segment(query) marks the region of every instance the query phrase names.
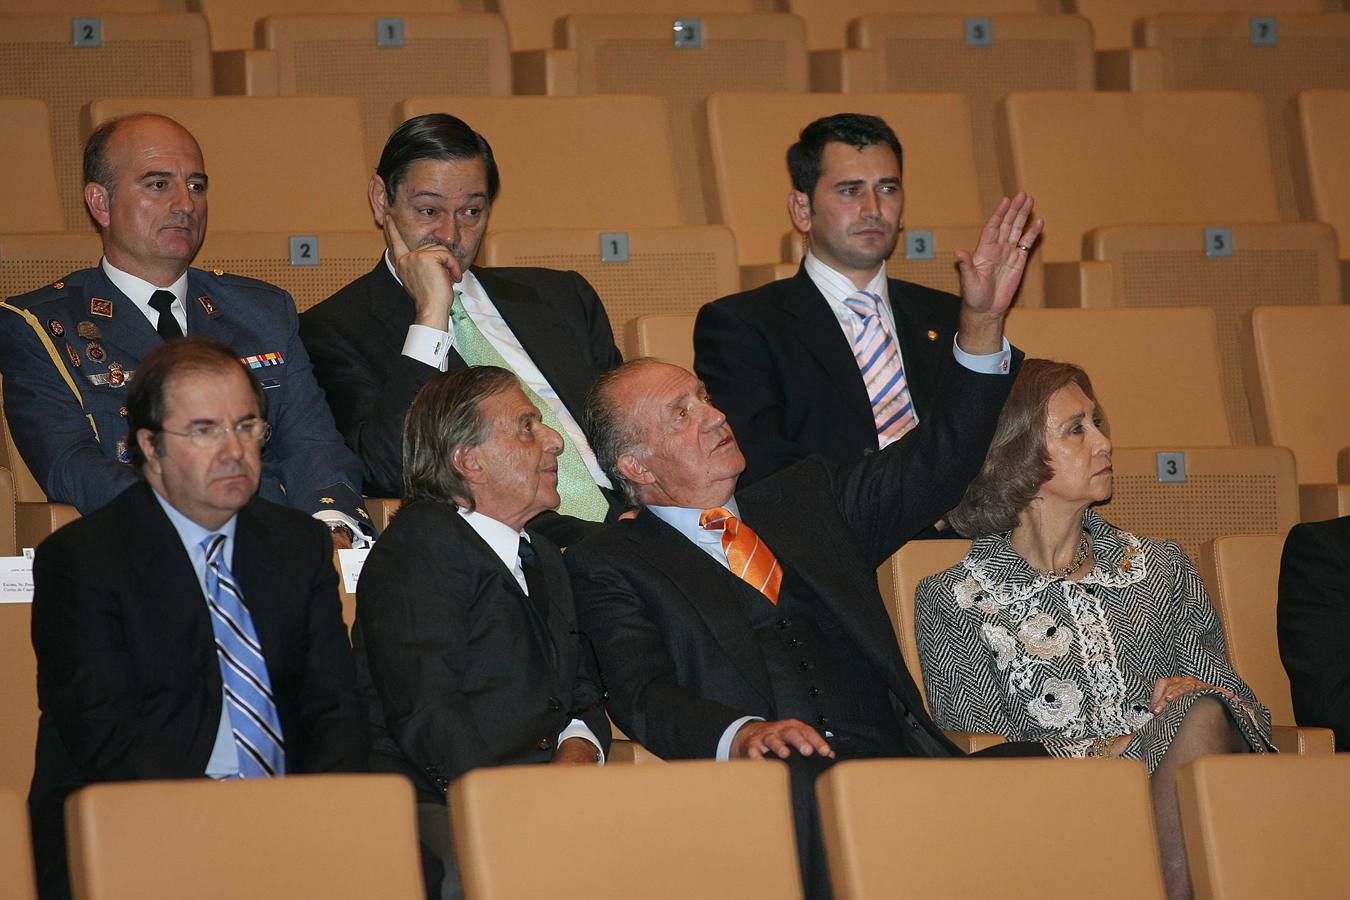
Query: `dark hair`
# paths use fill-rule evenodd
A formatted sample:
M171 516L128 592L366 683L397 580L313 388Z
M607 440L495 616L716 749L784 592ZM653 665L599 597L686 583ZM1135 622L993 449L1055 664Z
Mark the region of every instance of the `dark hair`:
M131 379L127 400L127 442L131 465L138 475L142 474L145 458L136 435L141 428L152 432L157 453L161 451L163 422L166 415L167 394L171 382L176 378L189 373L213 373L237 370L242 372L248 381L261 417L267 415L267 398L264 390L249 370L228 347L210 338L199 336L189 336L168 341L153 349L141 362Z
M500 186L500 178L492 150L486 139L457 117L443 113L431 113L411 118L399 125L389 137L383 149L376 171L384 184L388 202L392 204L398 188L409 167L416 162L423 160L455 161L482 158L486 169L488 201L494 201Z
M854 113L840 113L815 120L806 126L800 133L798 142L790 146L787 152L787 162L793 188L810 197L821 175L822 160L826 145L832 142L844 143L859 150L878 144L885 144L893 150L898 164L903 170L903 152L900 142L888 124L880 117Z
M405 419L403 453L403 504L422 499L454 503L472 511L474 507L473 490L453 464L453 453L460 448L472 448L482 445L490 435L492 423L484 418L481 408L484 401L519 384L514 374L506 369L490 366L472 366L438 375L424 385L413 400Z
M625 411L612 397L614 386L632 371L643 366L662 361L652 357L640 357L628 361L604 373L594 381L588 393L585 409L586 429L598 463L613 485L619 488L630 505L640 505L637 488L620 473L617 467L618 458L625 454L643 452L640 427L624 415Z
M959 505L946 518L956 531L968 537L1009 532L1017 523L1019 514L1030 504L1039 490L1054 475L1046 453L1045 430L1050 399L1059 390L1072 384L1078 385L1093 403L1095 416L1104 416L1088 376L1078 365L1042 359L1025 359L1001 413L989 451L979 473L968 487Z

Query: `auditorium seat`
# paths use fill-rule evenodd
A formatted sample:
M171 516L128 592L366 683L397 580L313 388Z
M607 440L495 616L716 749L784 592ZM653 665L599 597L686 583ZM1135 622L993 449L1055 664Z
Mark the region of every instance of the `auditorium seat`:
M25 791L0 784L0 882L9 900L36 900L36 888L27 809L23 799Z
M50 118L47 105L44 101L17 97L0 97L0 124L8 137L0 145L0 168L11 174L4 203L0 205L0 232L60 232L65 227L55 170Z
M806 25L808 47L811 52L845 47L847 29L851 20L864 16L901 12L907 14L961 14L972 17L1008 14L1057 14L1063 12L1061 0L917 0L784 0L784 9L803 18Z
M999 122L1001 146L1006 147L1005 180L1035 195L1038 213L1048 224L1040 244L1047 267L1047 301L1053 305L1057 287L1055 263L1076 263L1067 271L1075 284L1085 232L1106 225L1280 222L1280 214L1266 140L1263 105L1259 95L1236 92L1131 92L1015 92L1004 99Z
M1277 604L1279 572L1286 532L1222 536L1204 543L1198 563L1223 626L1229 656L1234 668L1270 712L1273 725L1278 726L1274 741L1284 751L1328 754L1334 752L1334 737L1329 728L1296 728L1288 677L1281 662L1277 636Z
M404 900L424 897L416 829L414 791L406 778L390 775L325 774L215 782L206 779L95 784L78 790L65 801L68 853L75 896L81 900L125 900L154 897L192 897L201 900L225 900L245 895L261 897L322 897L328 900L354 900L375 897Z
M510 29L512 51L539 51L553 48L556 27L559 20L570 15L613 13L617 7L611 0L495 0L491 6L502 15ZM671 18L701 11L716 11L723 14L734 13L775 12L781 0L701 0L691 3L686 0L631 0L620 7L626 12L665 16Z
M850 24L848 46L834 72L824 65L827 55L813 57L813 89L853 92L956 92L969 97L981 204L991 210L1001 195L1020 188L1036 193L1034 184L1009 179L1000 171L996 104L1009 91L1092 91L1096 84L1091 29L1087 20L1067 15L1040 16L996 15L976 19L955 15L892 15L865 16Z
M502 189L492 208L490 229L503 231L539 227L608 230L682 225L679 194L664 101L658 97L623 96L587 97L417 97L403 102L396 111L396 122L424 113L445 112L459 116L489 141L502 176ZM365 192L358 193L364 205Z
M956 759L901 759L844 761L828 770L817 781L817 795L834 896L840 900L870 900L882 897L1089 897L1134 900L1164 897L1147 771L1141 762L1130 760L1079 761L1002 758L973 762Z
M383 235L372 223L363 231L296 234L253 232L220 232L210 229L194 263L196 267L259 279L277 285L290 293L299 312L303 312L372 269L385 250ZM359 199L363 194L359 184L349 188Z
M1225 535L1285 532L1299 521L1298 492L1293 455L1284 447L1189 447L1166 445L1154 448L1116 448L1113 453L1114 493L1110 501L1097 507L1101 515L1120 528L1150 538L1175 541L1197 565L1204 542Z
M0 603L0 735L0 787L26 795L32 778L39 713L36 690L36 661L31 642L31 603Z
M366 192L370 174L366 166L357 100L349 97L260 97L162 98L147 99L122 98L95 100L81 117L85 135L100 121L143 109L171 116L193 133L201 147L211 183L209 228L215 232L276 232L303 234L319 231L357 231L374 226Z
M1260 307L1251 311L1244 361L1257 442L1291 448L1297 460L1305 520L1340 515L1326 498L1341 493L1336 483L1350 484L1350 478L1338 478L1337 458L1350 444L1350 312L1350 306Z
M816 119L844 111L878 115L889 123L903 146L904 222L915 231L936 227L982 225L993 209L984 209L979 199L968 101L955 94L714 93L706 102L706 116L717 199L711 213L736 233L741 265L769 265L793 259L783 251L783 236L794 233L787 211L787 197L792 188L785 158L788 147L796 142L803 127Z
M694 314L641 315L630 321L625 332L625 358L652 357L692 371L694 361L693 340Z
M624 229L606 233L593 230L537 230L492 232L484 243L479 259L485 266L535 266L579 272L595 289L608 315L616 344L623 348L628 322L644 314L694 314L702 304L739 290L735 237L724 226L684 226L664 229Z
M99 15L113 13L176 13L187 11L187 0L0 0L0 15L38 13L78 16Z
M53 283L65 275L95 265L102 255L101 242L97 234L87 231L35 234L22 233L8 234L0 233L0 298L8 298L32 291Z
M497 15L475 14L382 16L372 15L272 15L259 23L259 49L228 55L236 72L241 65L255 69L228 79L222 73L227 58L217 55L217 92L259 95L344 95L356 97L360 108L368 168L373 171L391 129L390 116L395 105L408 97L433 93L506 96L511 93L510 56L505 22Z
M1128 225L1094 229L1084 237L1085 262L1080 269L1080 285L1100 278L1104 289L1088 288L1076 299L1084 306L1113 306L1154 310L1169 307L1206 307L1213 310L1218 328L1219 359L1226 407L1236 445L1254 443L1249 393L1243 383L1242 346L1252 308L1262 305L1338 304L1341 292L1336 233L1331 227L1320 223L1247 224L1213 221L1200 225ZM1074 300L1070 291L1054 297L1056 303Z
M711 210L715 208L714 179L703 100L714 92L806 92L808 85L804 24L795 16L779 14L747 15L712 13L699 16L701 45L694 47L676 45L684 31L676 33L671 15L568 15L557 27L558 47L574 52L576 59L576 91L580 94L650 94L666 98L684 220L687 225L712 222ZM621 142L615 149L630 152Z
M1344 859L1344 836L1350 828L1350 754L1313 757L1228 755L1205 756L1179 771L1178 792L1190 874L1198 900L1263 900L1274 897L1332 898L1350 896L1350 867Z
M383 14L368 0L186 0L193 9L203 14L210 24L212 51L246 51L256 47L257 25L265 17L278 14L301 15ZM455 13L469 4L455 0L398 0L387 7L391 14L399 15Z
M801 898L787 768L755 762L701 760L654 766L511 766L475 769L451 784L449 804L456 850L466 899L499 900L557 895L562 882L564 896L621 898L752 897ZM565 811L565 824L560 828L559 811Z
M1070 11L1087 18L1092 22L1096 47L1100 50L1124 50L1135 46L1134 40L1136 24L1141 18L1161 13L1212 13L1257 12L1268 15L1295 13L1315 13L1340 9L1340 0L1066 0L1065 4Z
M1087 371L1110 425L1112 442L1119 448L1172 444L1180 446L1226 446L1232 443L1229 420L1225 410L1214 311L1203 308L1182 309L1015 309L1006 321L1007 339L1030 356L1075 363Z
M1350 91L1304 91L1296 100L1301 152L1295 160L1295 186L1299 194L1299 206L1303 218L1328 223L1341 235L1342 287L1344 299L1350 300Z
M13 474L6 465L0 464L0 556L16 556L19 552L17 537L17 522L16 509L17 499Z
M44 492L20 456L11 436L7 420L0 422L0 465L10 472L15 500L15 537L18 550L37 547L45 537L79 516L75 507L61 503L49 503ZM3 403L0 401L0 419L3 419Z
M74 19L67 13L0 16L0 95L42 99L48 104L54 162L65 228L78 231L92 228L83 200L81 109L94 98L107 96L156 97L167 93L203 97L212 93L211 64L206 21L201 16L182 14L132 14L110 13ZM77 40L90 46L74 46Z
M1247 90L1259 93L1265 101L1267 138L1281 212L1286 221L1298 220L1292 163L1291 142L1296 140L1297 118L1293 103L1298 92L1307 89L1350 89L1350 15L1278 15L1254 0L1253 5L1262 16L1256 19L1249 12L1213 15L1165 14L1144 18L1138 30L1141 46L1159 51L1164 90Z

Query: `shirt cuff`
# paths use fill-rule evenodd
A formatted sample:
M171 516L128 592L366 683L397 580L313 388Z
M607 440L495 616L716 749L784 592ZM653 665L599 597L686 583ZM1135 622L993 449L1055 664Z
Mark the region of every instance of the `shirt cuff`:
M1008 374L1010 370L1011 356L1011 347L1006 337L1003 337L1001 350L995 353L978 355L968 353L961 348L954 338L953 343L953 351L956 361L966 368L977 373L986 374Z
M592 731L582 720L572 719L558 736L556 744L560 747L565 740L572 738L580 738L589 742L596 748L598 756L597 765L605 765L605 755L600 743Z
M428 326L414 324L409 326L401 354L438 369L443 367L453 345L452 333Z
M732 722L724 732L718 744L715 759L720 760L726 760L730 758L731 747L735 735L744 724L753 721L765 721L762 717L752 716L744 716Z
M350 516L338 510L326 509L317 511L312 516L327 524L339 524L347 526L353 535L352 542L352 549L362 549L373 545L373 538L364 531L362 525Z

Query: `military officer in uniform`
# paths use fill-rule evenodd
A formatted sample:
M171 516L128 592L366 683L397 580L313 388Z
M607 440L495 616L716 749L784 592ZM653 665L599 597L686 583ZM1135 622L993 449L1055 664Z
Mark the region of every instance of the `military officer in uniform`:
M207 221L207 176L198 142L181 125L164 116L140 114L104 122L89 138L84 151L85 201L102 237L103 257L98 266L71 274L49 286L0 303L0 370L4 378L4 405L16 446L51 501L73 504L84 514L104 505L137 480L128 462L126 394L140 360L160 343L186 334L211 337L231 348L265 388L273 437L264 450L260 495L315 514L330 526L336 544L362 543L370 525L360 499L361 467L338 433L298 335L297 313L288 294L273 285L247 278L188 268L203 239Z

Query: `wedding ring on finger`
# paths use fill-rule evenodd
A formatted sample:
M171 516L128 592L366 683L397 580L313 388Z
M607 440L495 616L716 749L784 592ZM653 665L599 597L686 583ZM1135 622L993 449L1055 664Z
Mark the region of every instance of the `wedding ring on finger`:
M1029 252L1030 248L1028 245L1022 244L1018 244L1016 248L1025 253Z

